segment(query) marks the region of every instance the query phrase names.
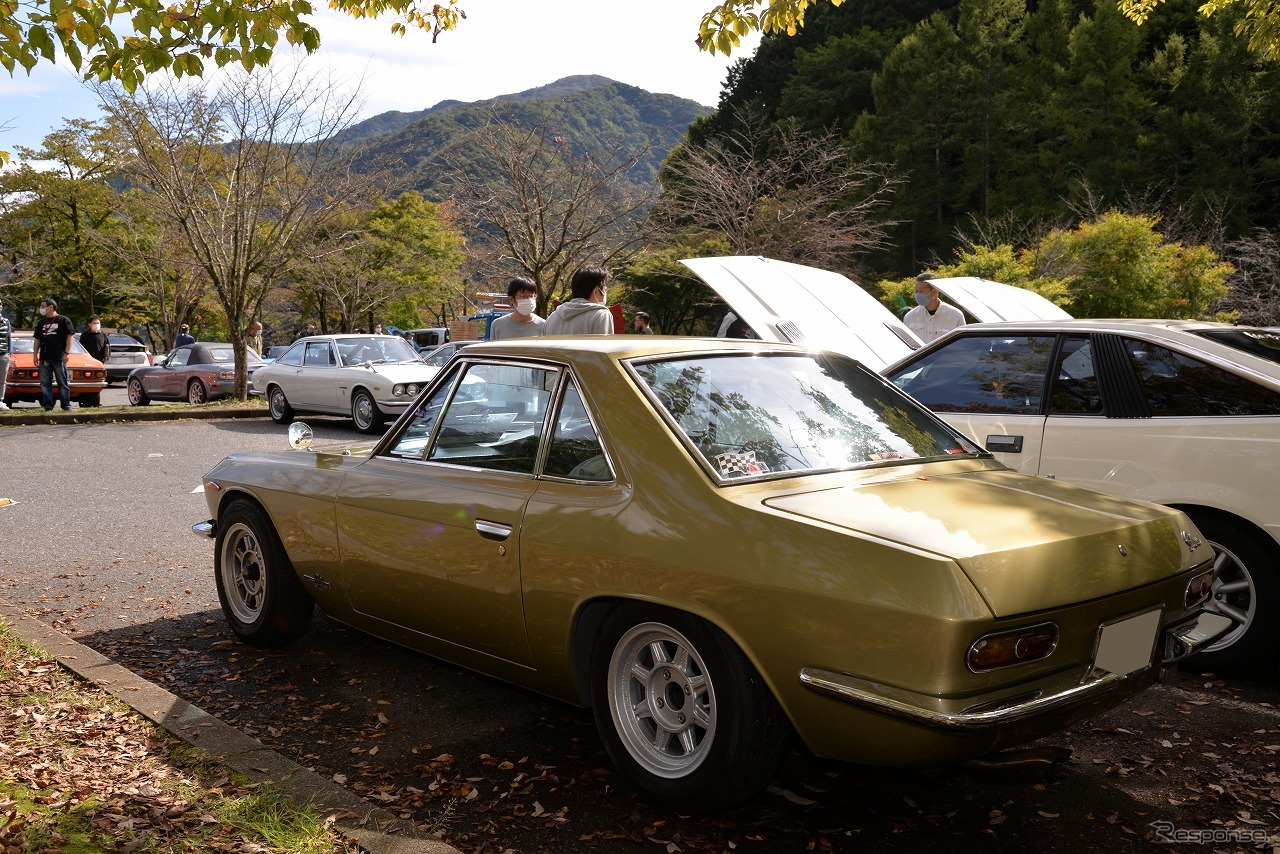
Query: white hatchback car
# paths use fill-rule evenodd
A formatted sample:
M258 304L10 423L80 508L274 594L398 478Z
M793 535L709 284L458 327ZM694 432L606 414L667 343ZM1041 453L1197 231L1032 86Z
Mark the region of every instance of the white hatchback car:
M297 411L349 415L359 431L366 433L379 431L387 419L393 419L406 409L422 387L435 376L439 369L423 363L409 343L399 336L381 335L338 334L306 337L298 340L273 362L254 372L252 393L267 397L271 417L277 423L289 423Z
M977 279L939 279L932 282L975 320L1013 321L972 323L921 349L893 314L839 274L761 258L716 258L685 261L767 340L817 340L861 359L1014 469L1175 507L1187 513L1218 551L1211 609L1234 620L1234 629L1196 658L1198 666L1226 671L1264 667L1280 659L1280 350L1280 332L1214 323L1164 320L1077 320L1028 291Z

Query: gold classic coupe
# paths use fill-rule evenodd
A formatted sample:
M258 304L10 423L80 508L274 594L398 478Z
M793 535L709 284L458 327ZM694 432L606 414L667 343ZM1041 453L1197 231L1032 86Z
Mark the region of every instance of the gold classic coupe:
M936 766L981 756L1054 732L1143 690L1174 662L1225 631L1230 621L1200 611L1212 583L1212 552L1183 513L1012 472L875 374L848 358L783 344L638 336L546 339L474 344L453 360L379 441L226 458L206 476L211 519L193 529L215 539L215 578L226 620L241 640L266 647L288 643L305 631L314 606L363 631L591 710L618 771L643 793L683 814L722 809L757 793L772 777L792 729L819 756L884 766Z

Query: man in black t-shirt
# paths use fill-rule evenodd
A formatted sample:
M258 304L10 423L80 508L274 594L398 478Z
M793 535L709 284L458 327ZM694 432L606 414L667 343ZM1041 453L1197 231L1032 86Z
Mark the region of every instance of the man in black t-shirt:
M45 411L52 411L54 405L53 384L56 380L59 391L59 401L64 412L70 410L70 389L67 373L67 364L72 345L74 328L68 318L58 314L56 301L50 298L41 301L38 311L40 318L34 330L34 355L39 368L42 405Z

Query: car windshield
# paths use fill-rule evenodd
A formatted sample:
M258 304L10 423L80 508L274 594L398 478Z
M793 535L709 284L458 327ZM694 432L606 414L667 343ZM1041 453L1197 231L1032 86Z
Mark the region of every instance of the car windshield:
M11 352L14 354L33 354L35 339L32 337L15 337L12 338ZM88 354L77 338L73 337L72 342L71 352L84 355Z
M1196 332L1201 336L1280 364L1280 329L1272 329L1252 327L1237 327L1232 329L1216 330L1207 330Z
M349 366L370 363L395 363L419 361L416 352L404 339L392 336L369 336L365 337L340 338L335 340L343 365Z
M632 363L631 368L720 480L738 481L785 472L789 474L834 470L979 453L979 449L953 432L901 393L850 360L832 356L772 353L689 357Z

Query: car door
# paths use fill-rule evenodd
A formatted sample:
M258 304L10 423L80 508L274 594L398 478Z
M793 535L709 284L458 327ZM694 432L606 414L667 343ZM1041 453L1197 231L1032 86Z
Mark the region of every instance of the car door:
M1097 364L1098 379L1086 383L1084 393L1053 392L1044 434L1041 473L1099 490L1166 503L1193 502L1225 509L1244 518L1255 518L1257 508L1271 503L1276 475L1276 426L1280 421L1280 395L1256 382L1155 341L1118 334L1065 335L1055 385L1064 386ZM1091 416L1067 412L1074 404L1102 402Z
M193 353L189 348L183 347L174 350L165 364L160 370L147 372L144 379L144 387L150 397L161 399L176 399L181 397L185 390L182 383L185 376L186 367Z
M526 506L539 485L534 475L549 402L561 371L547 367L485 361L456 366L385 448L346 476L338 496L336 510L343 578L354 610L385 624L445 644L440 653L456 660L473 655L473 665L483 667L485 658L530 666L532 659L525 631L520 580L520 533Z
M957 430L979 443L1004 463L1026 474L1040 474L1045 423L1046 387L1057 340L1057 334L983 330L974 333L962 332L904 365L885 372L888 378Z
M338 362L333 344L329 339L306 341L301 365L296 369L297 373L292 388L285 386L285 393L295 407L331 411L338 406L338 385L337 380Z

